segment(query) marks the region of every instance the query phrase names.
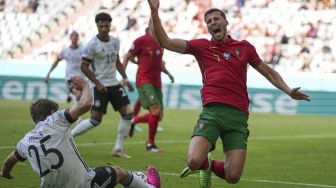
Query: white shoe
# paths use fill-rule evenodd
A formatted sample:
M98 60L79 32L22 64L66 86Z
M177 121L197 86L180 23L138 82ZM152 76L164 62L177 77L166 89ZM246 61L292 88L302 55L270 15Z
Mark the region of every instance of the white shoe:
M112 152L112 156L122 158L132 158L132 157L124 152L125 151L119 150L113 150Z

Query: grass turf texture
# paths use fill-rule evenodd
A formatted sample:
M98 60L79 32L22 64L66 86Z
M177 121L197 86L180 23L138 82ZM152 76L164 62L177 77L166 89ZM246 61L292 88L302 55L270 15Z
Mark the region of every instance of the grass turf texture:
M248 146L248 154L244 172L241 181L235 185L230 185L213 175L212 182L212 187L233 187L260 188L327 187L336 187L336 159L336 117L330 116L260 114L251 113L249 123L250 134ZM135 133L134 137L127 140L124 147L125 151L134 158L126 159L113 158L110 153L116 137L117 125L119 121L119 114L114 112L109 106L108 113L104 118L102 124L88 132L75 138L76 143L83 158L90 167L95 167L105 165L117 165L130 170L145 171L147 165L152 164L156 166L161 174L162 188L198 188L198 177L195 175L182 179L178 176L185 166L188 145L190 136L200 111L194 110L166 109L164 118L160 125L166 130L157 134L157 145L164 151L158 154L145 151L145 143L147 135L147 124L140 124L144 131ZM0 100L0 120L1 124L0 141L0 155L1 167L3 160L13 149L19 139L34 126L29 113L29 101L8 101ZM39 187L39 177L31 169L27 161L16 165L13 171L14 179L10 180L0 178L0 188ZM213 159L224 159L221 147L221 142L217 142L217 148L213 153ZM62 108L69 105L61 103ZM86 114L84 118L90 115Z

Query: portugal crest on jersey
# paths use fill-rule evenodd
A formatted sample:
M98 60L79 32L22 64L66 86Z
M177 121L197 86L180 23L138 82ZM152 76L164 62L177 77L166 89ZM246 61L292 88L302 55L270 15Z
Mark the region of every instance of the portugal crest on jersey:
M225 52L224 51L223 56L225 60L229 60L230 58L230 53L229 52Z

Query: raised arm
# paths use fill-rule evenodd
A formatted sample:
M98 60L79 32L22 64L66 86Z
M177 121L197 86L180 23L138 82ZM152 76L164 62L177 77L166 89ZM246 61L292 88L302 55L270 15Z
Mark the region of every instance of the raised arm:
M267 65L266 63L262 62L255 68L255 69L271 82L273 85L287 94L293 99L299 100L303 100L310 101L309 96L306 94L300 91L299 92L300 87L293 88L289 88L289 87L285 82L279 73L275 70Z
M184 53L187 47L187 44L185 40L179 39L170 39L164 29L161 22L158 11L159 5L159 0L148 0L149 5L151 10L151 20L150 26L152 31L160 45L162 47L172 51L180 53Z
M92 93L86 81L80 76L74 76L72 77L71 78L71 82L75 88L82 91L82 94L79 101L73 106L71 107L69 112L71 116L73 119L77 119L79 117L83 114L89 111L91 107L92 101Z

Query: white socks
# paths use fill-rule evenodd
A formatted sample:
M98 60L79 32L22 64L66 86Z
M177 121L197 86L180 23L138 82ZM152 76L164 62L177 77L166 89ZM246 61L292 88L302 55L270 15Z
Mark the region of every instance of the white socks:
M124 142L128 136L128 135L130 128L131 121L121 118L119 124L118 129L118 133L115 145L113 150L122 150ZM73 136L74 137L84 133L85 132L91 129L100 123L100 122L97 121L92 119L85 119L87 120L82 120L78 125L71 130L71 133Z
M91 119L86 119L84 120L83 120L75 127L71 130L71 133L73 136L74 137L78 135L82 134L87 131L93 128L94 127L96 127L92 124Z
M129 175L134 177L130 180L132 181L127 183L130 183L126 186L124 187L131 188L155 188L154 186L147 183L147 177L144 173L140 172L131 172Z
M124 141L125 141L128 136L128 135L130 128L131 121L129 120L128 120L121 118L120 121L118 128L118 133L116 142L113 150L122 150L123 148Z

